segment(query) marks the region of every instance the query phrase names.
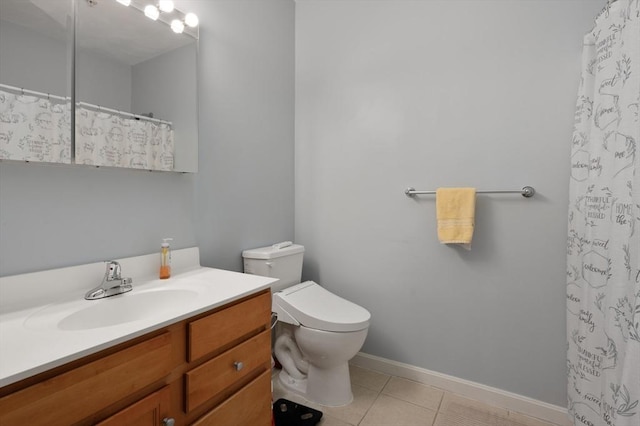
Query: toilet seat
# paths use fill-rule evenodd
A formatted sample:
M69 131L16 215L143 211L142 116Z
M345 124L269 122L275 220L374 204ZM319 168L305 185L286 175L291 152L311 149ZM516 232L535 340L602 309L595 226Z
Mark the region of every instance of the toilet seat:
M274 293L272 310L283 317L287 315L305 327L319 330L339 332L348 332L366 329L369 325L370 313L365 309L328 291L313 281L307 281L288 288L279 292Z

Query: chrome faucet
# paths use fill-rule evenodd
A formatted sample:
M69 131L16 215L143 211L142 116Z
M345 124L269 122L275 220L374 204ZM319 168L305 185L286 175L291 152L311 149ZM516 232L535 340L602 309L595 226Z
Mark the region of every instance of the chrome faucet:
M97 287L91 290L85 294L85 299L90 300L95 300L124 293L133 290L132 282L132 278L121 278L121 267L119 263L115 261L106 262L106 271L101 284Z

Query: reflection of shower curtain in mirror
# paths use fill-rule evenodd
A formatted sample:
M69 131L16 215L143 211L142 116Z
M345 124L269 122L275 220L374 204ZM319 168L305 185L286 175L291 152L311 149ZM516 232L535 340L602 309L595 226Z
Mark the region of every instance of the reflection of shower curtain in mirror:
M76 112L76 163L100 166L107 166L169 171L173 170L174 152L174 142L173 131L168 124L153 122L141 119L129 118L103 111L96 111L77 105Z
M16 94L0 90L0 159L63 163L70 163L71 157L71 142L70 103L56 100L27 95Z
M576 108L571 161L567 281L568 409L574 425L613 426L640 426L640 206L640 167L638 153L640 138L640 0L618 0L607 5L597 18L595 27L584 38L582 79Z

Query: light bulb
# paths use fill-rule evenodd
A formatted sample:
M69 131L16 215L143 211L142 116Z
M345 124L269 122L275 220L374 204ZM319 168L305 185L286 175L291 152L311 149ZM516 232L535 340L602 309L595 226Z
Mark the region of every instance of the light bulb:
M197 16L193 13L187 13L185 17L185 24L192 28L198 26L199 21Z
M131 2L131 0L116 0L120 3L125 6L129 6Z
M183 32L184 30L184 26L183 22L177 19L173 19L171 23L171 28L174 32L179 34Z
M144 10L144 15L153 20L157 20L159 16L159 10L153 5L147 5Z
M159 7L160 11L169 13L173 11L174 9L174 4L172 0L159 0Z

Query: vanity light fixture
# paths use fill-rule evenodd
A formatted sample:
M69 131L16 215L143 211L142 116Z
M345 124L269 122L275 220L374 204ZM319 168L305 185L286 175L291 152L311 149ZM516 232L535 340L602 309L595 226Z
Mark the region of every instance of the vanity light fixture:
M182 33L185 28L185 24L191 28L196 28L199 22L196 14L192 13L187 13L183 21L179 19L172 20L170 25L172 30L176 33Z
M134 1L130 0L116 0L117 2L127 6L133 5L137 10L142 10L145 16L155 21L159 19L166 24L169 25L174 32L179 34L185 32L185 25L191 28L196 28L199 24L199 20L196 14L190 12L185 14L176 9L172 0L157 0L157 4L148 4L142 9L141 0ZM189 35L193 36L193 32L186 31ZM95 0L86 0L89 1L97 1ZM197 39L197 31L195 37Z
M181 20L175 19L171 21L171 28L174 32L179 34L183 32L184 30L184 24Z
M156 6L152 5L146 5L144 9L144 15L153 20L157 20L160 14L159 10Z
M174 9L174 4L172 0L159 0L158 7L160 11L168 13L172 12Z
M191 12L185 15L185 24L192 28L194 28L198 26L199 22L197 15Z

